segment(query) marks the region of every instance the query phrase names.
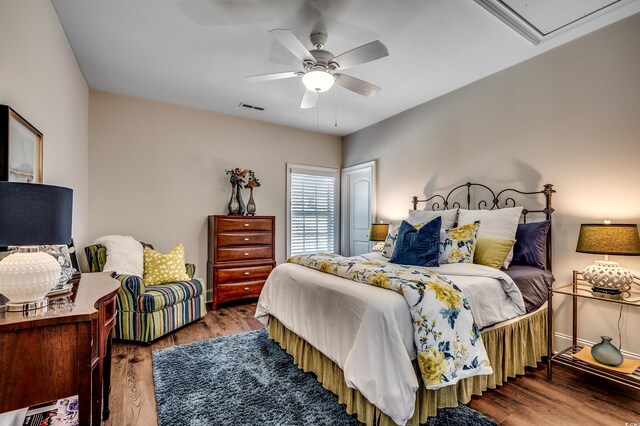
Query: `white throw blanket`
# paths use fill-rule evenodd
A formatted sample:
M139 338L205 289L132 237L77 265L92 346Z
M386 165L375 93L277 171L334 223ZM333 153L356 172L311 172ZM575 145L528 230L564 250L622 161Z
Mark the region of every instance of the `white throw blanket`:
M118 274L124 274L142 277L144 270L144 265L143 248L142 244L131 236L111 235L101 237L95 240L94 244L106 246L107 256L106 262L103 269L106 271L114 271Z

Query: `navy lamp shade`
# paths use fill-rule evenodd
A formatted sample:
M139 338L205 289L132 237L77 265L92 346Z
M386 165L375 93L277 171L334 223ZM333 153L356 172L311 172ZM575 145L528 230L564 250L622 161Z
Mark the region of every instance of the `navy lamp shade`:
M48 305L47 294L60 282L61 264L52 256L39 250L39 246L69 244L71 240L72 214L72 190L68 188L27 183L0 182L0 246L19 246L19 250L2 259L0 263L0 293L7 298L6 308L8 312L16 311L28 312L33 310L42 312Z
M71 244L73 193L72 189L56 186L26 183L0 182L0 246L23 246L32 245Z

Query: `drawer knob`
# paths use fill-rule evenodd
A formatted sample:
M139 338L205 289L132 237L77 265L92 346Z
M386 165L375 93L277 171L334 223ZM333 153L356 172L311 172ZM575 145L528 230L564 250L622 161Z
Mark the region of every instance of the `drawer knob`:
M250 272L244 272L245 277L246 276L250 275Z
M244 227L248 227L251 225L249 223L245 223L244 226Z
M246 252L245 254L244 252L244 256L249 256L250 253Z
M244 238L244 241L248 241L251 239L247 238Z
M244 291L248 291L251 289L249 287L245 287L244 290Z

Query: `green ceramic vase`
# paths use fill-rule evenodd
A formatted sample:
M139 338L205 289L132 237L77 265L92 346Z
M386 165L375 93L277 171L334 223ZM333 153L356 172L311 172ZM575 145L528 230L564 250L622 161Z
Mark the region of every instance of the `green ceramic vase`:
M600 363L605 365L612 366L617 366L623 363L624 359L620 351L614 346L611 343L612 338L607 336L601 336L602 341L591 348L591 353L594 359Z

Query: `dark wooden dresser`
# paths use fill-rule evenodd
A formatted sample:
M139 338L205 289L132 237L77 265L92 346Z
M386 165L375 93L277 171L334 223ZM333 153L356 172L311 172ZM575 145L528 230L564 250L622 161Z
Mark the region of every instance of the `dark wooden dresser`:
M115 318L115 299L121 284L108 273L82 274L80 279L74 281L71 293L50 298L47 310L33 311L39 315L25 316L22 312L0 313L0 413L72 396L78 394L80 425L99 425L101 421L100 409L104 399L104 416L108 417L108 397L110 382L111 348L111 333Z
M213 310L219 303L248 298L254 298L259 296L265 281L275 265L275 216L246 216L216 215L208 217L208 263L207 277L209 285L213 290Z

